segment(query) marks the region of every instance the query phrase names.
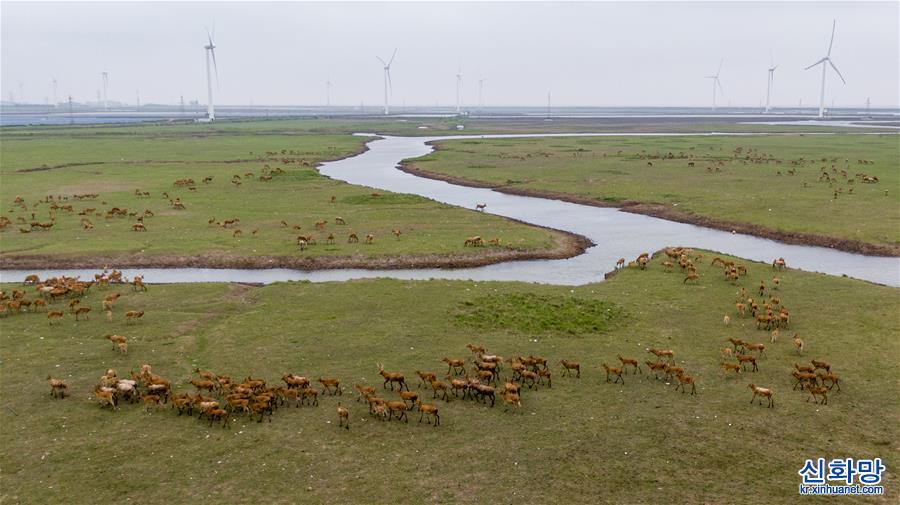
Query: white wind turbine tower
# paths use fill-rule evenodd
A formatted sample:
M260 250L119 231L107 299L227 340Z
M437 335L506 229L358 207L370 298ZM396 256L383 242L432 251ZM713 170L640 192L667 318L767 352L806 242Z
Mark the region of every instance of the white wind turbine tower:
M105 70L100 74L102 75L103 97L104 110L108 110L108 98L107 91L108 87L109 73Z
M720 82L719 77L724 60L723 58L720 62L719 67L715 75L707 76L708 79L712 79L712 88L713 92L712 99L712 110L716 110L716 92L717 86L724 94L724 90L722 87Z
M384 104L383 111L384 115L389 115L389 92L392 93L392 84L390 74L390 67L396 55L397 50L396 47L390 59L390 60L386 62L381 58L377 56L375 57L383 64L384 78Z
M831 37L826 55L815 63L805 68L805 71L817 65L822 64L822 72L820 98L820 104L818 118L824 118L824 100L825 90L826 68L826 61L833 68L844 84L846 84L846 82L841 74L833 62L830 58L833 42L836 24L836 20L834 19Z
M479 84L478 99L478 103L479 109L483 107L484 102L483 101L483 85L487 78L480 78L478 82Z
M58 85L57 80L54 75L53 77L52 75L51 84L52 82L53 102L53 106L58 108L57 91Z
M211 122L215 120L215 111L213 97L212 80L213 76L210 65L211 61L215 74L217 90L219 86L219 80L217 70L217 65L214 50L216 46L214 45L212 37L208 29L207 28L208 44L204 46L206 58L206 66L208 94L208 104L207 119Z
M326 107L330 107L331 104L330 100L332 83L329 78L327 81L326 79Z
M461 114L461 109L460 98L462 82L461 66L456 74L456 113L457 115Z
M777 69L778 65L775 65L773 61L768 69L768 79L766 100L765 113L769 113L770 109L770 99L773 86L774 82L774 71Z

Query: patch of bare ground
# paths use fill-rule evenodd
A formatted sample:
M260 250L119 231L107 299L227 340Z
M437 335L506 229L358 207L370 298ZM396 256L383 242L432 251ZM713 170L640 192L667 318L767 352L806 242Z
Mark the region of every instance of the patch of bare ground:
M404 162L399 166L399 170L420 177L443 181L462 186L492 189L501 193L557 200L584 205L608 208L616 208L622 211L638 214L730 232L739 233L794 244L823 247L871 256L900 257L900 244L876 244L855 240L816 234L779 230L751 223L724 220L675 209L667 205L628 200L608 202L568 193L537 189L515 187L489 183L433 172L415 168Z

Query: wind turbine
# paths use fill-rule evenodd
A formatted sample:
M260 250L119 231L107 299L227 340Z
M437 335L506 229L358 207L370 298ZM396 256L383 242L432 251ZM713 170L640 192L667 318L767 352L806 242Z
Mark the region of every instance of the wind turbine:
M208 29L207 28L208 44L204 46L206 58L206 67L208 91L208 112L207 110L208 120L211 122L215 120L215 111L213 98L212 79L212 74L210 66L210 61L212 61L212 65L214 69L217 87L217 91L219 88L219 80L217 71L217 67L214 50L216 46Z
M773 86L774 82L774 71L777 69L778 65L774 65L774 62L771 62L768 71L768 79L766 100L765 113L769 113L770 109L770 99Z
M107 92L108 88L109 72L105 70L101 73L102 78L103 94L103 98L104 110L108 110L108 97Z
M330 102L330 95L332 84L332 83L329 78L327 81L326 79L326 107L330 107L331 103Z
M392 84L390 74L390 67L396 55L397 50L396 47L390 59L390 60L386 62L381 58L377 56L375 57L383 64L384 78L384 104L383 111L384 115L389 115L389 91L392 95Z
M833 25L831 37L826 55L815 63L805 68L805 71L817 65L822 64L822 72L820 96L820 104L818 118L824 118L824 100L825 90L826 68L826 61L833 68L844 84L846 84L846 82L841 74L833 62L830 58L833 42L836 24L836 20L833 20Z
M713 92L712 99L712 110L715 111L716 109L716 91L717 87L724 95L724 90L721 85L719 77L724 60L723 58L720 62L717 72L713 75L705 77L712 80L712 88Z
M54 107L58 107L57 93L57 80L54 75L53 77L52 75L51 81L52 85L53 97L53 105Z
M478 82L479 83L478 102L479 108L483 108L483 85L487 78L480 78Z
M461 67L459 67L456 76L456 114L461 115L460 93L461 93L462 80Z

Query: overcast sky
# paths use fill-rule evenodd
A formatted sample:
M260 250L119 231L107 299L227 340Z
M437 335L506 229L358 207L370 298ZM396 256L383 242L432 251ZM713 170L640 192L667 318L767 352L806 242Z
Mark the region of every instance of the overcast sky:
M382 68L375 55L387 58L398 48L392 69L394 105L449 105L455 102L457 66L463 69L463 104L477 104L479 76L485 78L484 101L487 105L545 105L550 90L554 105L709 106L711 101L711 75L724 57L721 79L724 95L719 104L756 106L764 101L770 54L777 65L772 103L777 106L817 105L821 71L803 69L825 55L833 18L837 23L832 59L848 82L844 86L829 67L826 88L826 106L861 106L869 96L873 107L898 107L900 83L900 2L712 2L344 3L220 3L28 3L0 2L2 98L41 103L52 94L51 77L57 77L60 102L70 93L76 101L95 100L104 67L109 73L109 99L133 103L139 88L142 103L177 103L179 95L206 103L205 26L214 26L220 82L216 104L325 104L325 80L332 80L332 104L382 104Z

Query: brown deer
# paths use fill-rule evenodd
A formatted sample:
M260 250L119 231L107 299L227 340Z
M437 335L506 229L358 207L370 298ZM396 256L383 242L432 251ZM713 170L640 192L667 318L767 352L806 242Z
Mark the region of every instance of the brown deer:
M409 390L408 385L406 384L404 375L399 372L386 372L384 369L382 364L378 364L379 368L379 374L384 378L384 382L383 386L386 390L389 383L392 391L393 391L393 384L396 382L399 386L399 390L402 391L405 387L408 392Z

